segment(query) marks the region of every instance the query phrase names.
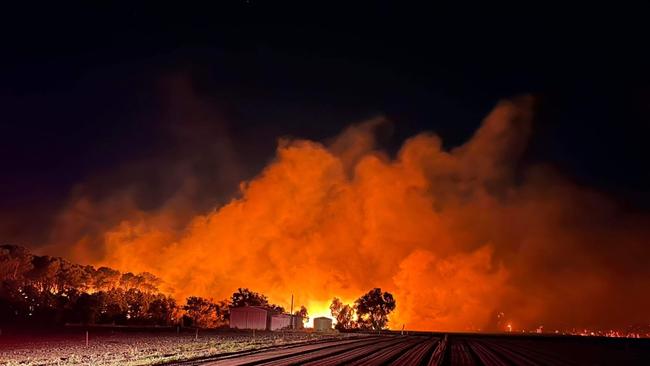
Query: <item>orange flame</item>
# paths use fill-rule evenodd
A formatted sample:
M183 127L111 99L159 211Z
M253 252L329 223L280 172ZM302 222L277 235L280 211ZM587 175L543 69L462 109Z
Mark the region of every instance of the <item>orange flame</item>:
M102 234L103 258L97 263L131 271L149 271L162 277L180 300L191 293L218 299L227 297L239 286L266 293L272 301L287 306L292 293L297 303L309 306L311 315L327 315L329 303L334 296L352 300L375 286L394 293L398 307L391 317L391 327L413 329L464 330L489 329L497 313L502 311L522 325L577 323L612 322L643 316L642 308L647 308L647 283L616 277L618 259L627 255L611 247L611 243L625 241L628 249L641 253L644 231L622 218L607 200L590 191L579 188L537 166L521 177L516 175L518 159L525 148L530 129L530 99L500 103L466 144L447 152L436 135L424 133L407 140L393 160L373 147L372 128L382 121L374 121L347 129L330 145L304 140L280 141L276 159L255 178L241 184L241 196L208 213L194 217L187 226L177 229L171 205L151 214L127 205L128 217ZM634 305L627 305L627 312L605 312L599 301L609 301L613 292L633 296ZM83 259L89 258L88 237L77 242L76 253ZM625 231L613 225L599 225L616 215L625 224ZM629 270L642 268L633 262Z

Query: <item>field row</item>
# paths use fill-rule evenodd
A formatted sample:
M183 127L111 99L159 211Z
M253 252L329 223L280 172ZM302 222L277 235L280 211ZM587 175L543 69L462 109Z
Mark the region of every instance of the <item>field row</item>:
M72 334L34 338L3 335L0 339L0 365L14 366L57 365L139 365L215 366L272 365L278 366L295 365L406 365L430 366L451 365L486 365L490 366L513 365L650 365L650 339L620 339L589 337L490 335L470 334L444 334L424 333L415 335L385 334L347 334L279 333L259 333L254 336L250 333L207 333L197 334L149 333L124 333L92 334L87 347L83 334Z
M611 342L596 340L578 340L570 338L544 337L525 339L503 336L488 337L484 336L459 335L449 336L418 335L414 336L386 335L343 340L325 340L308 344L299 344L275 347L264 350L250 350L181 363L185 365L233 366L265 365L270 366L305 365L427 365L431 366L448 365L486 365L490 366L523 365L556 365L561 366L591 364L608 364L645 365L650 364L650 350L645 346L631 347L624 342Z

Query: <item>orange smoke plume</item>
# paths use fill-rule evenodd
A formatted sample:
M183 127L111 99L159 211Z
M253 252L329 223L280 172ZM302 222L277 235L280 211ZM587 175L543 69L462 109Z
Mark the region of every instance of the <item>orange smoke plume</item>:
M525 98L500 103L468 142L447 152L436 134L424 133L407 140L394 158L374 148L373 130L384 121L376 120L350 127L329 144L300 140L281 140L275 158L256 178L241 184L239 197L178 227L175 199L154 212L141 211L125 197L98 206L82 199L72 204L78 209L124 214L118 224L104 229L98 241L79 237L73 254L87 262L97 250L88 243L102 243L99 264L136 272L147 271L160 276L179 299L192 294L218 299L227 297L239 286L266 293L273 302L287 306L292 293L315 314L323 314L334 296L350 301L375 286L394 294L398 307L390 319L393 328L440 330L497 330L496 314L501 312L518 327L607 325L646 320L644 312L649 306L648 270L638 258L647 258L647 218L629 218L604 196L572 184L545 167L535 166L522 170L519 165L530 131L531 99ZM60 217L75 221L65 211Z

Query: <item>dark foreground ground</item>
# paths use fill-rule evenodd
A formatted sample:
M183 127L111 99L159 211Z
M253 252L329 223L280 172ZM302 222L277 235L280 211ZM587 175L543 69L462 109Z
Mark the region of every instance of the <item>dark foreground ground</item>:
M54 329L45 331L13 330L4 329L0 337L0 366L92 365L97 366L119 365L124 366L157 365L229 354L236 352L267 349L282 346L334 339L341 340L359 336L350 334L314 334L303 332L258 332L254 335L249 331L215 330L211 331L190 329L184 329L177 333L175 329L104 328ZM88 343L86 343L86 331L88 331Z
M190 365L228 366L245 365L346 365L650 365L650 340L601 338L589 337L512 336L508 335L437 334L400 335L391 334L387 335L369 335L357 338L345 339L329 339L285 346L280 346L262 350L238 352L174 364Z
M195 330L173 331L135 331L90 329L88 346L85 341L85 328L35 335L3 333L0 337L0 366L55 365L274 365L650 365L650 339L636 339L537 335L533 336L423 333L406 335L395 333L370 334L346 333L319 334L304 332L264 332L253 335L250 331L200 331L197 336Z

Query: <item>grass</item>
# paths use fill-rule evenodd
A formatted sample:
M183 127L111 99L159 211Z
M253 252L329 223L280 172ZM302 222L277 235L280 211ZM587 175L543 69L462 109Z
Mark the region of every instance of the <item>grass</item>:
M242 351L271 346L284 345L340 336L331 334L325 335L302 332L273 333L267 332L253 336L249 333L214 333L204 332L199 334L198 340L194 340L194 334L182 333L133 333L91 334L88 348L85 344L85 334L71 334L55 336L23 337L1 336L0 341L0 365L5 366L68 365L152 365L216 355L222 353Z

